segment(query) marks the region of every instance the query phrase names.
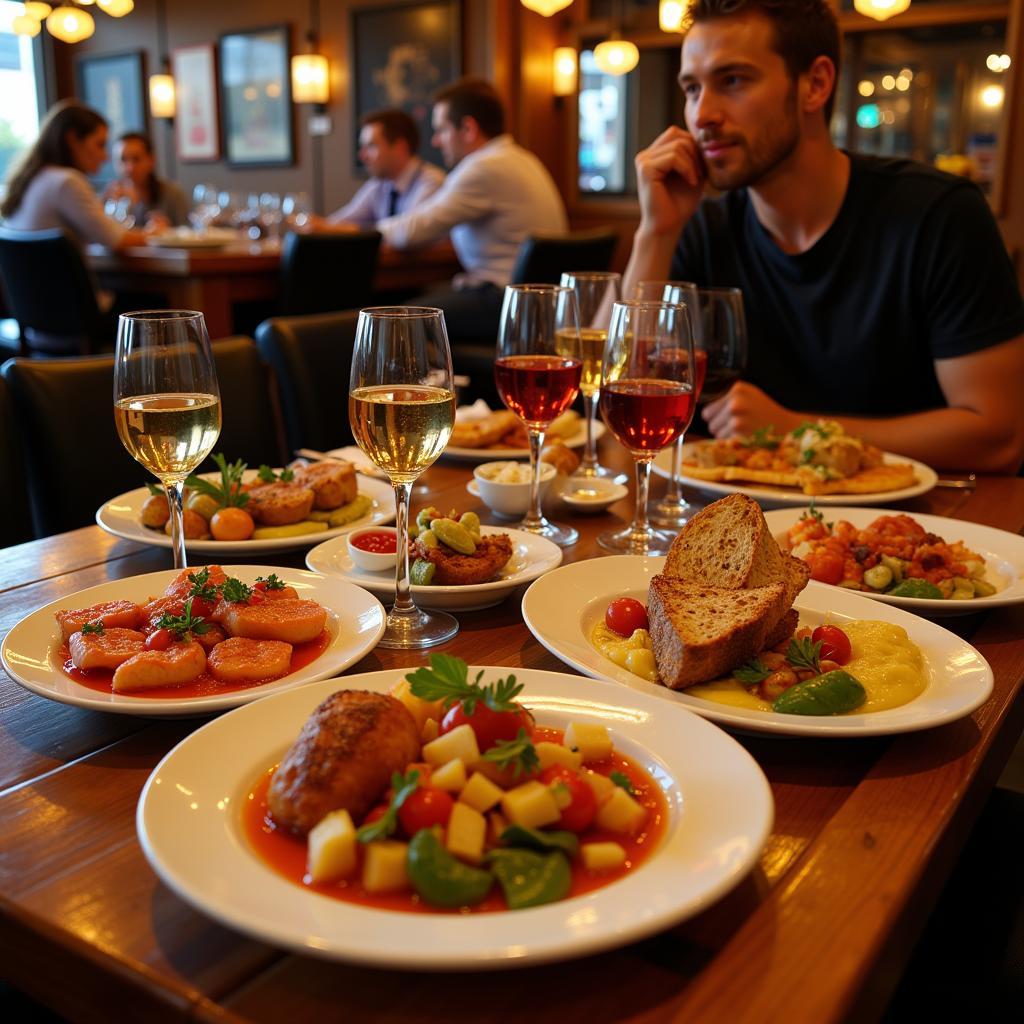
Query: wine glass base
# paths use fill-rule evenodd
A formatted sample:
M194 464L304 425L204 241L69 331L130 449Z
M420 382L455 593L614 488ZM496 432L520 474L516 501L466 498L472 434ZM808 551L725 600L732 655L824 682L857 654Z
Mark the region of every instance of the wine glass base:
M411 613L396 615L393 607L388 613L385 631L378 643L381 648L401 650L420 649L435 646L455 637L459 630L459 621L445 612L435 611L425 611L416 607Z
M581 464L568 478L574 480L602 478L618 484L626 484L629 478L627 474L600 465L592 466L585 466Z
M576 529L551 522L542 516L538 524L528 524L520 521L515 528L544 538L562 547L570 546L576 543L580 536Z
M649 528L647 533L635 534L631 526L619 531L610 531L600 534L597 538L598 545L605 550L619 554L630 554L656 556L667 554L676 537L675 532Z
M665 500L657 503L649 508L649 519L654 525L671 529L681 529L695 513L697 509L684 500L677 501L669 501Z

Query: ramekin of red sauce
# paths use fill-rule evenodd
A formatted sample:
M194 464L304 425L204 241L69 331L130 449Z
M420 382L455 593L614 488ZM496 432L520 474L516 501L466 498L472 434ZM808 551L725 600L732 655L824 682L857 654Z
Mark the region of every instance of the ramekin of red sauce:
M397 534L394 527L375 527L354 530L347 535L347 546L350 557L357 567L370 571L382 571L394 567L397 561Z

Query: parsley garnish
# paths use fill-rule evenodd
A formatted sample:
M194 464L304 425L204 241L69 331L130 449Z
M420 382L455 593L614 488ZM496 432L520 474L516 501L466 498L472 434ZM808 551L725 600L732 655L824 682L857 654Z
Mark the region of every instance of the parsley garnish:
M523 689L522 684L516 684L514 674L487 686L479 686L483 671L479 671L473 683L468 683L468 666L462 659L445 654L431 654L430 659L430 668L422 667L406 676L412 694L426 701L444 700L445 709L460 701L467 716L472 716L477 703L482 701L486 707L495 712L517 711L519 707L513 700Z
M790 435L795 438L802 438L807 431L814 431L823 439L828 438L833 433L819 422L805 421L794 429Z
M404 776L398 772L393 773L391 782L392 796L387 810L380 818L369 824L361 827L356 831L357 840L362 843L366 843L385 838L394 833L397 826L397 812L419 785L419 772L415 769Z
M820 666L819 661L822 642L813 642L808 636L800 639L795 638L790 641L785 655L787 660L796 670L809 670L820 674Z
M759 658L755 658L742 666L734 670L732 674L740 683L746 686L758 684L773 673L762 663Z
M258 478L262 483L273 483L278 481L285 482L291 482L294 478L294 471L289 468L285 468L278 475L268 464L261 464L257 472Z
M253 589L238 579L229 577L225 581L221 586L221 593L224 599L231 603L242 603L247 601L252 597Z
M202 616L192 616L192 599L190 596L185 602L182 616L173 616L168 613L163 614L154 624L157 629L166 628L179 640L191 640L192 634L201 635L207 632L210 628Z
M101 619L91 623L85 623L80 630L83 635L93 634L99 636L103 636L105 631L105 627Z
M743 441L744 447L755 448L772 449L777 448L780 442L773 425L769 425L755 429L752 434Z
M610 772L609 779L613 784L626 791L626 793L632 796L635 792L634 788L629 778L625 773L617 771Z
M266 584L266 591L285 589L286 585L274 572L265 577L257 577L256 582L261 582Z
M520 727L514 740L499 741L482 755L482 759L495 764L502 769L513 768L513 778L517 778L522 774L532 774L540 768L540 760L525 728Z
M810 505L800 516L800 521L812 520L822 524L831 534L833 526L833 522L826 522L823 513L815 507L813 498Z
M188 487L200 493L213 497L221 507L243 507L249 502L249 495L242 491L242 483L247 464L239 460L229 465L222 453L217 453L212 458L220 469L221 481L219 485L195 475L190 475L185 482Z
M220 586L209 582L210 568L206 567L198 572L189 574L187 579L193 585L187 597L196 597L209 602L214 602L218 599L220 592Z

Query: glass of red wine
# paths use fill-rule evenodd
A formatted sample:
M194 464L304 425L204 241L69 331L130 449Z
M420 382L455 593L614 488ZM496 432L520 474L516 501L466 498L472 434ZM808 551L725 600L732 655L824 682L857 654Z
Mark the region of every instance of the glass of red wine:
M572 404L579 390L582 368L579 344L579 324L575 294L572 288L544 283L506 286L500 320L495 365L495 379L498 392L506 406L522 420L528 432L532 481L530 507L519 528L544 537L562 546L572 545L578 538L578 532L572 528L551 523L543 516L540 506L540 458L546 427Z
M748 344L742 291L737 288L726 287L706 288L698 288L699 318L695 330L695 344L707 354L707 371L699 401L702 406L723 396L747 368Z
M617 439L632 453L636 468L636 509L633 523L623 531L601 533L597 539L600 546L611 552L645 555L665 555L675 538L675 532L655 529L648 523L647 508L651 464L656 455L685 433L695 410L698 381L693 336L685 305L633 300L614 304L604 359L600 405L603 418Z

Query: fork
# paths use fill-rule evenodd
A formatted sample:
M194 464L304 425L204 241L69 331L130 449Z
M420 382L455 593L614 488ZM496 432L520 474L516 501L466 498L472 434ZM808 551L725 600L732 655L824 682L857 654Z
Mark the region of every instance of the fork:
M941 479L937 480L936 485L938 487L954 489L973 490L976 488L976 473L970 473L967 477L958 479Z

